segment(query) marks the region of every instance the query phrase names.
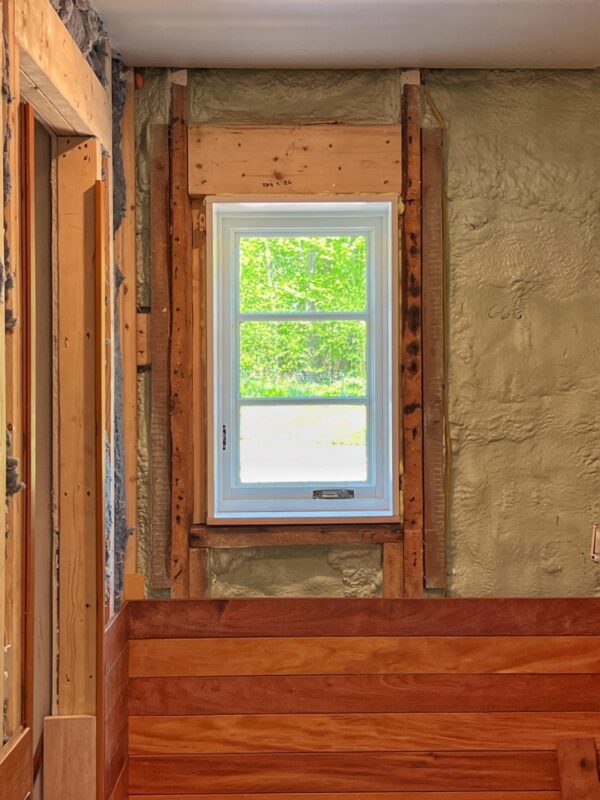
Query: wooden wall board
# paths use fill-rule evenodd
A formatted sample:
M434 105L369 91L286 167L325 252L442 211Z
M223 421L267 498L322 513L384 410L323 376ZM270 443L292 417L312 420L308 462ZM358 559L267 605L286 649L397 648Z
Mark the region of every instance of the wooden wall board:
M450 799L446 790L429 792L355 792L338 794L334 793L291 793L279 794L269 793L253 794L243 793L235 795L236 800L561 800L560 792L556 791L499 791L453 792ZM185 794L185 800L232 800L232 796L228 794ZM181 794L151 794L135 795L136 800L183 800Z
M401 189L400 126L313 125L300 127L259 127L191 126L189 130L189 193L195 196L218 194L307 194L399 193Z
M404 519L404 588L406 597L421 597L424 591L423 558L423 437L422 344L421 205L421 140L420 117L420 86L405 84L403 96L402 134L403 138L403 198L405 207L402 230L402 288L403 308L402 331L402 378L401 387L403 431L403 497Z
M174 716L132 716L129 720L129 752L136 755L235 753L333 752L371 753L376 752L425 752L433 750L515 750L554 750L562 739L589 736L593 751L594 735L600 744L600 712L433 713L396 714L392 713L281 714Z
M120 799L126 787L128 755L127 751L128 729L128 666L129 652L128 629L128 607L127 603L112 618L104 630L103 716L101 729L103 757L101 765L103 786L98 785L101 800Z
M172 117L170 141L170 204L171 214L170 281L171 285L170 380L171 486L171 536L170 559L171 598L189 598L190 588L189 561L189 537L193 514L194 492L194 441L190 433L193 428L192 352L194 343L190 335L193 326L191 210L187 186L188 171L187 134L187 91L185 86L172 84Z
M171 638L290 636L495 636L529 637L544 636L570 637L600 636L600 598L488 598L404 599L400 601L382 599L338 598L244 598L238 599L222 599L213 602L157 601L136 601L129 604L130 637L134 639Z
M97 599L96 514L97 510L95 393L96 377L95 297L96 293L96 245L95 194L101 168L100 146L97 140L76 138L60 138L58 146L57 179L58 223L57 239L58 255L58 411L60 431L58 490L58 513L60 537L59 558L59 648L58 709L60 714L94 714L96 706L96 617Z
M557 753L562 800L600 800L600 782L597 759L597 743L592 736L586 738L582 730L579 735L571 739L566 737L558 744Z
M6 552L3 547L0 552L0 675L4 677L5 669L5 655L4 648L6 623L5 610L8 571L6 557ZM0 324L0 431L6 431L7 416L6 343L5 326ZM6 498L6 466L0 466L0 498ZM6 436L0 436L0 465L6 465ZM6 502L0 502L0 531L6 531ZM0 105L0 128L3 132L7 112L5 96ZM3 678L0 682L0 708L4 709L5 693L5 683ZM5 313L5 293L3 287L0 296L0 320ZM4 232L4 206L3 201L0 205L0 230ZM4 63L5 36L0 38L0 60ZM4 31L4 4L0 2L0 30ZM0 169L0 197L4 197L4 172Z
M146 312L141 312L136 314L136 361L137 367L145 367L150 366L151 362L150 349L150 315Z
M150 136L151 162L150 193L151 197L151 294L152 298L150 351L152 368L150 440L151 501L150 585L155 589L170 588L169 554L171 518L169 388L170 291L169 284L169 163L168 130L166 125L151 126Z
M96 800L96 718L88 715L67 716L46 717L44 727L44 800Z
M267 652L263 638L209 639L160 639L134 640L130 642L130 677L247 675L344 674L478 673L498 672L515 673L600 673L600 637L407 637L370 637L353 637L350 644L347 637L302 637L272 638Z
M346 713L417 713L583 711L600 708L600 682L595 674L501 674L425 675L421 674L399 675L362 675L258 676L131 678L129 682L129 711L132 716L152 715L249 714L263 714L266 709L275 714L334 713L342 710Z
M429 753L371 753L368 758L360 758L354 753L314 754L131 756L130 761L130 794L167 793L174 794L224 792L234 794L246 792L262 793L279 792L377 792L406 790L417 791L443 790L447 792L465 790L478 791L491 789L505 790L555 791L560 787L555 755L552 751L518 752L471 752L433 751Z
M4 749L0 749L0 787L6 800L27 800L32 789L33 781L32 764L33 766L32 735L31 729L27 728L13 738Z
M443 175L442 132L440 128L424 128L422 132L422 189L423 199L422 222L423 382L423 455L424 477L424 560L425 584L427 588L444 590L446 586L446 492L444 382L444 311L445 281L444 274Z
M60 117L65 118L68 128L56 132L70 135L74 132L98 137L105 149L112 150L112 121L110 99L109 95L95 75L61 20L47 0L20 0L16 5L16 34L21 50L21 68L42 98L42 105L51 105L57 112L52 119L56 123ZM28 93L28 99L37 105L36 101Z

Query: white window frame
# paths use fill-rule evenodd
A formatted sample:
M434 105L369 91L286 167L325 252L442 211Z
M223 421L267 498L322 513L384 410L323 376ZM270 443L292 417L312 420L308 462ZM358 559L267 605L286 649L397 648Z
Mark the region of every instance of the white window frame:
M397 343L398 273L397 196L277 199L207 198L208 420L208 524L306 523L325 522L390 522L399 520L398 461L398 347ZM368 244L367 313L265 313L264 319L368 319L368 481L362 482L275 484L240 484L238 477L239 423L239 383L238 343L240 318L260 319L261 314L239 315L239 236L251 234L366 234ZM314 489L352 488L354 499L313 499ZM323 403L322 400L296 399L297 404ZM285 403L281 398L271 398L265 404ZM339 398L328 398L326 404L339 404Z

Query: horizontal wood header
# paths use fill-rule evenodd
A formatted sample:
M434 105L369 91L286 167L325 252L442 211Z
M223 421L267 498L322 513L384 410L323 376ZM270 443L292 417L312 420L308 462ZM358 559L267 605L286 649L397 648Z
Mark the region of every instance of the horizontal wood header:
M193 126L189 128L189 191L192 196L223 194L267 195L272 194L316 194L401 193L401 126L365 126L315 125L299 127L249 127Z

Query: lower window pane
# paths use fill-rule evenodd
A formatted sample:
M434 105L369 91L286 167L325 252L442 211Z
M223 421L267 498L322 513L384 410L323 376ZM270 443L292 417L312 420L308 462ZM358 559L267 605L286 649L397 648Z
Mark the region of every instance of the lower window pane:
M366 482L368 474L367 451L367 414L365 405L341 405L264 405L242 406L240 410L240 482L245 483L275 483Z

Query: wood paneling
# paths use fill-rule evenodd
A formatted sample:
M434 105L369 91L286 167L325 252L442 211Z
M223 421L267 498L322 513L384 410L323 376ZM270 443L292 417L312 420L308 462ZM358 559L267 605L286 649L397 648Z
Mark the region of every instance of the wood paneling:
M132 715L260 714L266 711L276 714L332 713L343 711L347 713L404 712L496 712L582 711L600 709L600 682L596 675L490 674L444 675L369 675L270 676L166 678L131 678L129 684L129 710Z
M388 713L344 714L278 714L250 715L131 717L129 723L129 746L131 754L142 755L177 753L184 754L298 752L351 752L455 750L548 750L556 748L560 739L581 736L600 737L600 712L510 713L464 713L448 714L434 713L398 714Z
M193 126L189 128L189 190L191 195L228 194L262 195L285 194L316 194L397 193L401 192L401 147L400 126L369 126L313 125L301 127L251 127Z
M559 786L558 769L554 752L447 752L409 753L372 753L367 757L359 757L354 753L319 754L215 755L193 756L131 756L130 761L130 795L153 793L200 793L335 792L426 791L443 790L447 792L488 790L492 787L498 790L557 790Z
M131 603L128 609L131 639L278 636L514 636L600 636L600 598L456 599L383 600L377 599L307 599L261 598L186 602L182 601L146 601Z
M113 617L105 629L104 642L104 685L103 706L104 710L103 741L104 761L103 765L104 799L123 800L127 795L128 757L128 665L129 653L128 630L128 607L126 603L121 610Z
M235 796L249 800L319 800L376 800L534 800L560 800L558 747L570 739L585 737L600 744L600 639L596 600L495 601L399 600L392 601L270 600L214 601L130 604L129 753L130 797L154 800L184 796L191 800L226 800ZM580 774L583 762L580 758L573 770Z
M130 675L137 677L167 676L222 675L350 674L373 673L399 674L422 673L475 673L497 672L520 673L600 673L600 637L468 637L406 637L402 638L354 637L350 642L344 637L304 637L300 638L272 638L267 649L263 639L179 639L135 640L130 643Z

